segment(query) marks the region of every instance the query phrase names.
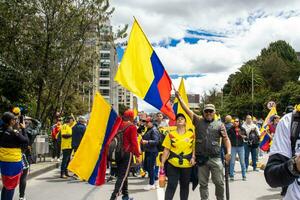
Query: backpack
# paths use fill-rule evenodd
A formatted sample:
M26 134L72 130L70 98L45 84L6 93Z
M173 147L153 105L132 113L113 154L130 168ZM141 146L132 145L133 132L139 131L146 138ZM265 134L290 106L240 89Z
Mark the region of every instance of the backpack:
M292 156L294 156L296 152L295 153L295 149L297 141L298 140L300 140L300 113L295 111L292 113L291 128L291 144L292 152Z
M257 130L251 130L248 137L248 145L252 147L257 148L259 146L259 142L260 140L258 135L256 131Z
M125 152L123 146L123 137L125 130L129 127L133 125L133 124L130 123L130 124L125 127L126 128L120 129L119 129L117 133L109 145L108 150L108 159L110 162L114 162L122 160L124 156Z

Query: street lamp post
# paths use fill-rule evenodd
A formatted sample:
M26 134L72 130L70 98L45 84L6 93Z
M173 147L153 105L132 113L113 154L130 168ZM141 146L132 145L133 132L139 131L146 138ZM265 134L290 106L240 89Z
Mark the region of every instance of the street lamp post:
M251 115L253 116L253 112L254 108L253 110L254 98L254 79L253 66L252 69L251 74L252 72L251 77L251 87L252 85L251 90L251 98L252 100L251 99L252 105L252 111Z
M223 88L218 84L214 84L218 87L220 87L221 95L221 109L223 109Z

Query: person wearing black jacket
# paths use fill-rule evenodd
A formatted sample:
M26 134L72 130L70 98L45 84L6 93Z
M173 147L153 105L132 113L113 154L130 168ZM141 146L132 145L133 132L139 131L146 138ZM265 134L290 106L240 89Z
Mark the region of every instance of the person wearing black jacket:
M85 119L83 117L79 117L78 123L72 128L72 149L74 150L74 154L76 152L84 135L86 128L85 123Z
M23 168L22 161L22 156L21 147L28 145L29 140L25 130L25 125L22 123L17 124L19 126L18 129L13 129L16 125L17 118L13 113L9 112L5 112L2 117L3 124L0 128L0 166L3 186L1 194L1 200L13 200L14 191L18 184L20 179Z
M245 159L244 144L244 140L247 136L246 134L246 130L242 127L241 127L239 119L235 118L233 126L228 130L228 136L230 140L231 144L231 152L230 169L230 178L233 182L234 178L234 168L235 164L236 154L238 154L241 167L243 180L246 180L246 174Z
M264 171L265 178L267 183L272 187L281 187L288 186L288 188L284 200L293 200L300 199L300 144L299 129L296 130L297 135L294 148L292 146L291 137L292 117L293 113L289 113L284 116L280 121L277 126L272 146L271 146L269 159L266 167Z
M143 148L145 152L144 169L148 172L150 180L149 181L149 185L148 185L143 189L146 190L151 190L156 189L155 182L155 170L156 158L158 154L159 133L155 125L154 127L153 121L151 117L147 117L146 121L147 131L142 137L141 144L142 142Z

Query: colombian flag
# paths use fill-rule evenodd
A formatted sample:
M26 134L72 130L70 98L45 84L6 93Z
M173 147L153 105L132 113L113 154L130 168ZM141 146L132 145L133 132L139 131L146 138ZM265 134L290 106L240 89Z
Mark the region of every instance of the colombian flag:
M271 139L269 135L267 134L269 129L268 124L272 123L271 122L272 117L277 114L276 107L272 107L263 124L260 131L261 132L260 141L260 148L264 151L268 151L271 145Z
M21 161L17 162L6 162L0 161L0 166L2 179L3 185L7 190L15 189L19 183L23 168L23 166Z
M175 113L175 114L182 113L186 118L186 128L188 129L192 129L194 132L194 127L190 118L183 109L180 104L178 99L176 98L173 105L173 109ZM184 79L182 77L178 91L183 100L185 104L189 107L188 98L186 92L184 83Z
M171 85L171 81L161 62L152 47L142 30L137 21L135 20L132 28L128 43L128 45L116 74L115 79L118 83L130 91L156 108L165 114L171 119L176 119L170 103L171 92L172 88Z
M74 157L70 163L68 169L75 173L80 178L83 180L87 180L90 184L95 185L100 185L104 184L105 180L106 167L107 155L107 148L113 138L117 132L122 120L117 114L98 92L97 92L94 99L91 115L86 131L78 149L76 152Z

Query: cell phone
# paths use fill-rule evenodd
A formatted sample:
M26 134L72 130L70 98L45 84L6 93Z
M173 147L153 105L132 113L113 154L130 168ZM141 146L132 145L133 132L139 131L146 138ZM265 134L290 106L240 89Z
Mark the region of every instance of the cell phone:
M24 116L22 114L20 117L20 123L23 124L24 120Z

